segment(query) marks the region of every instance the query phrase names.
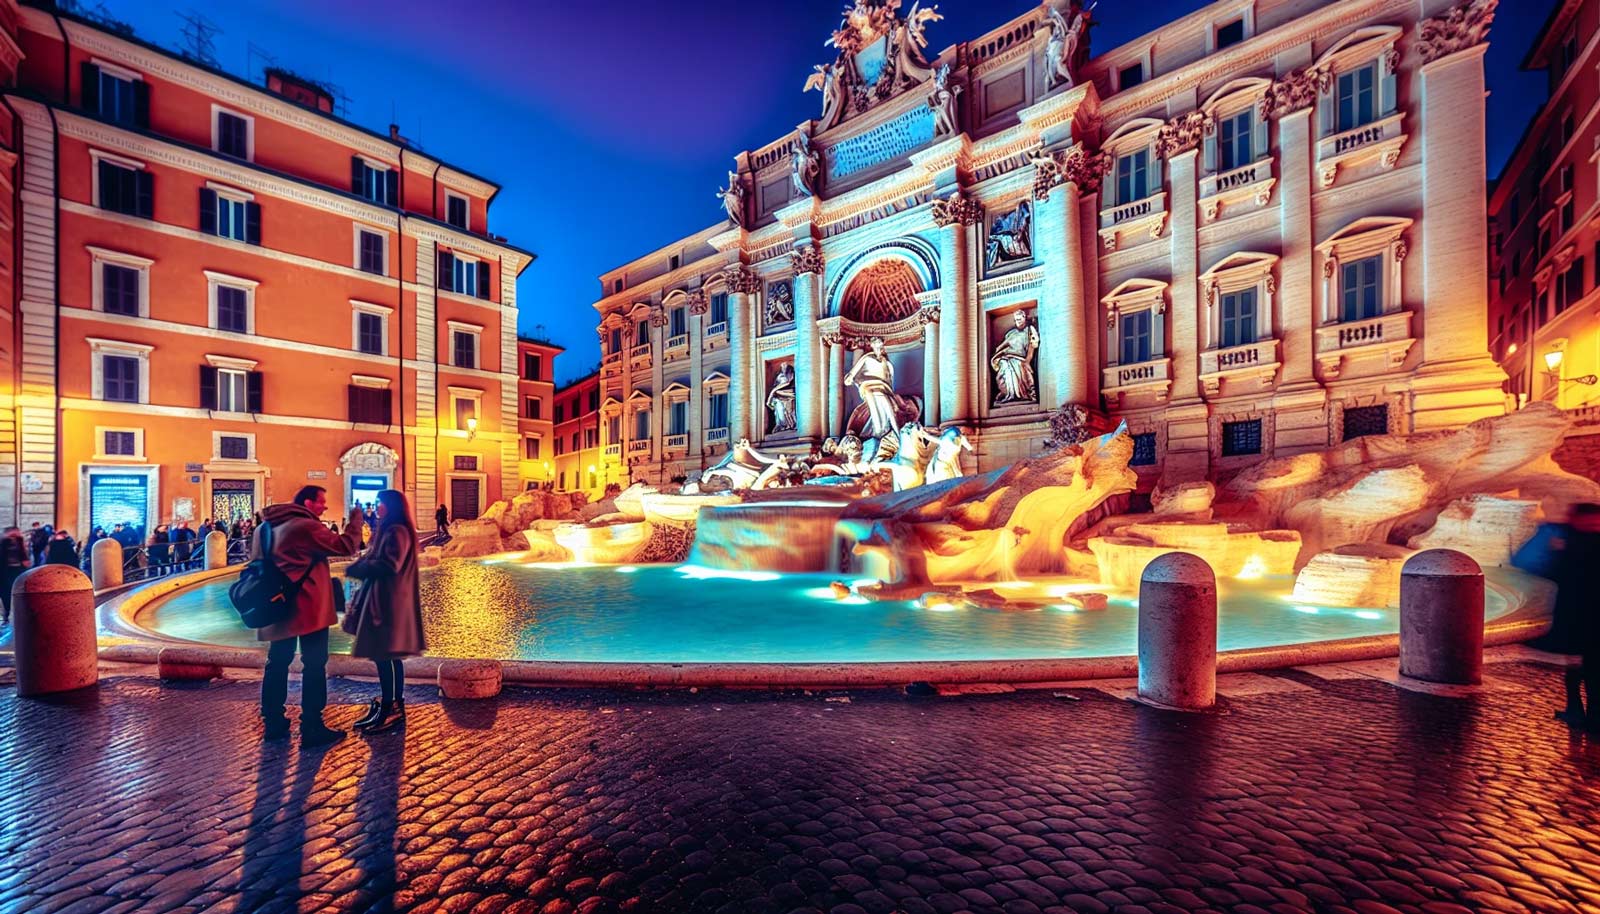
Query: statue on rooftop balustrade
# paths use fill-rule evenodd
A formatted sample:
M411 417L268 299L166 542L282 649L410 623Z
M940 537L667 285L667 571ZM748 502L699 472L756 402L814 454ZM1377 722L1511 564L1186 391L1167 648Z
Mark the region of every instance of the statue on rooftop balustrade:
M744 201L745 191L738 175L735 171L728 171L728 186L719 190L717 194L730 221L737 227L744 227L745 221Z
M1069 87L1075 85L1074 70L1077 65L1084 31L1089 22L1089 14L1094 5L1087 9L1078 8L1076 4L1068 12L1072 15L1070 20L1054 4L1047 2L1046 6L1050 35L1046 46L1045 57L1047 72L1047 85L1051 88L1062 85Z
M826 129L836 122L843 107L844 95L839 81L838 70L833 64L814 65L814 73L809 76L802 91L819 90L822 95L822 108L819 120L819 129Z
M809 135L801 131L795 140L791 154L791 177L797 197L817 196L817 181L820 171L820 157L812 145Z
M951 68L949 64L943 64L936 70L934 77L934 87L928 99L928 106L934 111L936 124L936 135L945 136L953 135L959 132L957 119L956 100L963 88L958 84L951 84L950 79Z

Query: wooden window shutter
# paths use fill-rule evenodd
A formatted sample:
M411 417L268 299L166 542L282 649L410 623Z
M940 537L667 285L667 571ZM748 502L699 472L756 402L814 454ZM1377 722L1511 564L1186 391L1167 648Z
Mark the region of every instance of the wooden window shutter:
M135 80L134 85L135 115L135 125L142 129L148 129L150 122L150 93L149 84L143 80Z
M390 390L385 389L378 392L380 399L381 406L379 418L381 424L388 425L392 424L392 401L393 395Z
M146 170L136 171L136 215L145 218L153 218L153 174Z
M398 206L400 202L399 199L399 173L397 169L392 168L385 173L386 191L386 199L388 204L392 206Z
M364 161L358 156L351 156L351 191L358 195L364 195L363 187L366 168Z
M247 374L246 380L247 394L247 413L258 414L263 412L263 375L257 371L252 371Z
M361 388L351 383L347 388L347 413L349 421L353 423L361 423L363 419L360 408L362 404L360 398Z
M206 234L217 234L217 193L213 190L202 187L200 191L200 231Z
M260 204L249 201L246 205L246 240L248 244L261 245L261 209Z
M436 285L454 291L453 283L454 261L453 255L448 251L439 253L438 281Z
M217 369L209 365L200 365L200 408L214 411L217 407Z
M476 293L478 298L487 300L490 296L489 283L489 264L485 261L479 261L477 265L477 288Z
M80 63L81 84L81 96L82 108L95 113L99 113L99 84L100 70L98 66L89 62Z

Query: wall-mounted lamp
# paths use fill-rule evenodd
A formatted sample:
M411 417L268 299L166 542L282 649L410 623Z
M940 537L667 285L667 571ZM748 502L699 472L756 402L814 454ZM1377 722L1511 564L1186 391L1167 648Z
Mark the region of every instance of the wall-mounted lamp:
M467 440L471 440L475 439L478 426L478 418L475 416L471 416L466 419L467 433Z
M1544 360L1551 378L1551 382L1556 385L1569 384L1578 384L1588 386L1594 386L1600 383L1600 376L1592 374L1568 378L1561 377L1561 370L1564 360L1564 341L1544 354Z

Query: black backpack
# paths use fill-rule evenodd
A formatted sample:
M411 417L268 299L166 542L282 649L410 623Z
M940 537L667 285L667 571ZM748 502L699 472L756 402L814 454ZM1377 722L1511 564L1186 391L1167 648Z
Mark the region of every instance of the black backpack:
M248 628L265 628L283 621L292 616L295 599L301 587L316 567L316 561L312 563L298 581L292 581L278 567L272 556L273 538L271 526L263 524L260 535L260 557L249 561L229 589L229 599Z

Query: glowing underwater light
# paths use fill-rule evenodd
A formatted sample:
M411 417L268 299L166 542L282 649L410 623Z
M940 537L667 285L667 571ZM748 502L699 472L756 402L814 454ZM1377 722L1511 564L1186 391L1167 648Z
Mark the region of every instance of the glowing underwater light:
M783 575L776 572L766 572L716 569L695 565L681 565L677 570L680 575L691 580L730 579L754 582L770 582L780 580Z
M1319 607L1302 605L1295 605L1291 607L1294 611L1307 614L1315 615L1320 614L1321 610Z
M1354 617L1366 620L1382 620L1383 614L1376 611L1364 610L1351 613Z
M627 574L631 574L639 571L638 567L634 566L620 566L615 569L616 573Z
M1267 564L1261 555L1251 555L1239 572L1234 576L1238 580L1255 580L1264 577L1267 571Z

